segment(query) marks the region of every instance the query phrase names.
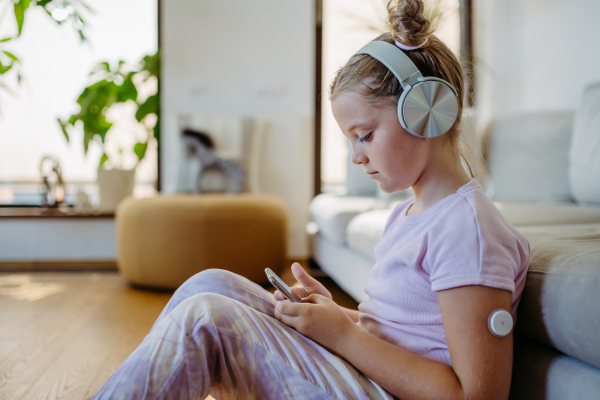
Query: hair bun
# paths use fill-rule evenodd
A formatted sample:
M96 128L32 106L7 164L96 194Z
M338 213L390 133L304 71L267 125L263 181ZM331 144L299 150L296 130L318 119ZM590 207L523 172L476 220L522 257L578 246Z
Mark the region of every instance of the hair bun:
M411 46L418 46L424 43L431 34L431 26L430 22L424 15L424 4L422 0L390 0L388 4L388 26L394 38L403 44Z

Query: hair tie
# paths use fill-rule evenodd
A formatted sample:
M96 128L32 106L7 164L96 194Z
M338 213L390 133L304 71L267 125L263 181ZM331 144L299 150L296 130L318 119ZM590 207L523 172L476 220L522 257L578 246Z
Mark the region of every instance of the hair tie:
M420 48L426 44L428 39L427 37L426 40L421 44L417 46L409 46L402 43L397 40L395 40L395 42L396 46L403 50L414 50Z

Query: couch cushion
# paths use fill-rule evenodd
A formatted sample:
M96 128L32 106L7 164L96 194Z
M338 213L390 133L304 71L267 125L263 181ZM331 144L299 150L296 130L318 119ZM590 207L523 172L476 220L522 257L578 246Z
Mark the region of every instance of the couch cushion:
M570 160L569 176L573 195L577 201L587 203L600 203L600 82L588 86L584 92L582 104L576 113L572 141L569 154Z
M581 206L574 203L562 203L554 204L511 202L495 202L496 205L507 220L514 226L539 225L577 224L586 223L600 223L600 207L589 206L591 207Z
M545 112L513 116L492 122L487 131L487 143L486 148L489 176L492 186L491 197L501 200L532 201L570 201L572 198L568 175L569 167L568 150L571 143L571 136L574 112Z
M514 348L514 357L513 378L511 386L511 399L516 400L546 399L551 400L596 400L600 391L600 370L538 343L524 339L516 338Z
M329 240L318 234L312 236L312 246L314 259L326 274L330 277L346 292L350 295L358 302L366 301L368 297L364 291L364 287L370 276L371 269L374 265L374 261L354 251L347 246L340 245Z
M393 210L393 208L387 209L369 211L356 216L349 222L346 232L346 241L349 247L366 256L375 261L375 256L374 249L377 243L381 240L386 222Z
M323 193L315 197L310 204L310 211L312 216L312 220L318 225L320 234L330 240L334 242L342 245L346 243L345 234L347 226L351 219L361 213L372 209L382 203L373 197L363 197L341 196L327 193Z
M531 259L527 276L526 284L518 310L516 334L541 342L596 367L600 367L600 286L600 224L586 224L539 227L521 227L517 229L531 242Z
M544 204L509 202L496 202L495 204L513 226L544 225L587 223L600 223L600 207L584 207L573 204ZM337 236L337 243L347 243L350 248L375 260L374 247L381 239L387 219L391 213L394 205L398 202L388 204L390 208L373 210L355 214L345 213L346 218L354 215L346 225L345 242L340 242ZM339 230L336 234L341 236L342 223L338 223L337 226ZM328 232L326 227L324 235L329 237Z

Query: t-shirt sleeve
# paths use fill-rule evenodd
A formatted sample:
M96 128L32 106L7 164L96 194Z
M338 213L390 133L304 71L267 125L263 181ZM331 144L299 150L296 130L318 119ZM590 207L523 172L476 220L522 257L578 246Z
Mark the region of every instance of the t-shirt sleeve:
M498 212L478 213L465 198L451 209L447 210L445 217L433 225L429 232L426 266L429 271L432 292L462 286L479 285L508 290L514 293L516 278L522 268L525 250L519 236L503 217Z

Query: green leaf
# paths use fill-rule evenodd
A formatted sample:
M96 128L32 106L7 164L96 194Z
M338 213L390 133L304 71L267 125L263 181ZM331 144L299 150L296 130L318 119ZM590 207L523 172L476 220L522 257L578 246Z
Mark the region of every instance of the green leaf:
M108 160L108 157L104 152L100 159L99 166L102 167L104 163Z
M18 28L18 32L17 36L20 36L21 33L24 20L24 14L25 10L22 3L20 2L14 4L14 13Z
M129 100L137 101L138 93L134 83L133 84L132 78L133 74L131 73L126 76L122 85L118 87L118 93L117 102L125 102Z
M7 72L12 68L12 64L7 66L4 66L0 64L0 75L1 75Z
M102 62L98 64L97 64L91 72L90 75L92 75L99 72L110 72L110 66L108 62Z
M89 148L89 144L91 141L93 137L93 135L89 130L88 131L84 125L84 136L83 140L84 150L84 154L88 155L87 154L88 148Z
M90 12L90 13L95 14L95 10L91 7L85 2L82 0L80 0L79 3Z
M14 4L14 11L17 24L18 28L18 37L21 34L24 21L25 12L29 6L30 4L30 0L21 0Z
M66 130L66 126L69 124L67 123L69 122L65 123L59 118L57 118L57 120L65 137L67 141L67 143L70 143L70 140L68 132Z
M13 39L12 37L6 37L8 38L0 39L0 43L5 42L7 42Z
M158 115L159 107L160 106L159 101L159 94L154 94L156 95L149 96L144 103L140 105L135 115L137 122L141 122L144 117L149 114L154 114Z
M52 0L37 0L37 5L40 6L45 7L48 3L52 2Z
M153 55L148 55L144 57L142 61L143 65L143 69L149 72L150 76L154 76L158 78L160 77L160 51L156 51L158 52Z
M7 55L7 56L13 60L18 62L19 60L15 55L7 51L3 51L3 53Z
M136 74L141 71L132 71L125 73L124 62L119 62L112 71L110 63L105 62L97 64L94 71L104 78L83 89L77 100L81 108L79 112L70 116L68 122L60 120L61 126L66 139L67 125L78 126L78 120L83 128L83 144L86 155L91 141L100 139L100 143L104 143L107 133L113 124L106 120L106 112L114 104L120 102L126 102L130 100L137 102L138 93L132 78ZM160 103L160 96L156 94L147 98L145 102L139 105L136 114L136 119L140 122L149 114L158 114ZM152 56L145 56L143 62L145 67L151 68L157 74L159 69L159 57L158 53ZM136 143L133 147L134 152L140 161L144 158L148 147L148 141L144 143ZM158 121L152 129L148 131L148 135L152 134L158 139L160 135L160 125ZM116 75L118 81L120 85L113 80ZM107 155L102 164L108 159ZM123 80L121 84L120 80L121 76Z
M144 157L148 146L148 142L144 143L141 143L139 142L134 145L134 153L137 155L139 160L141 161Z
M78 19L81 24L81 26L85 26L87 23L81 16L78 12L75 12L74 17L74 18ZM92 9L92 13L96 13L93 11Z
M153 129L153 134L156 140L157 140L157 144L160 144L160 118L158 118L155 125Z

